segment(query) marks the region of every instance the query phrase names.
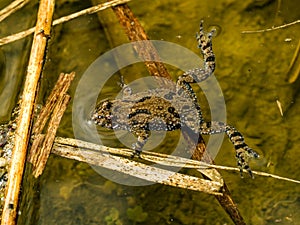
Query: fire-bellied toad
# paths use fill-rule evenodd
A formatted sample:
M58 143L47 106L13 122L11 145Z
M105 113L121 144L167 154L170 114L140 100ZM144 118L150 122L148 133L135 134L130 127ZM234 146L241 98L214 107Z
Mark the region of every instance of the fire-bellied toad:
M221 133L225 132L234 146L236 151L237 164L241 172L245 168L252 177L251 169L248 164L249 158L257 158L258 154L249 147L245 142L242 134L233 127L222 122L213 121L209 122L204 121L201 110L194 92L189 83L198 83L208 78L215 71L215 56L212 49L212 37L214 30L207 33L204 32L202 22L200 23L200 31L196 38L200 49L204 59L204 67L192 69L185 72L178 79L175 88L165 89L156 89L134 94L128 86L123 86L123 96L121 99L107 100L101 102L92 113L91 119L97 125L112 129L128 130L137 137L137 142L132 146L135 151L134 155L140 155L141 152L150 135L151 130L163 130L170 131L186 127L192 130L193 132L207 135Z

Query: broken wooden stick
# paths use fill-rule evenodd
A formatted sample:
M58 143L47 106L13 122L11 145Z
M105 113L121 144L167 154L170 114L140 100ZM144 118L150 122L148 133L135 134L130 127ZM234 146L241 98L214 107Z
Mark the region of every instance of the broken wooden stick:
M45 167L52 148L55 136L60 123L62 117L66 109L71 97L68 95L64 95L57 103L55 107L47 129L46 134L42 140L41 142L41 139L37 139L39 144L37 145L33 145L37 148L31 148L31 156L30 161L33 165L33 176L36 178L41 175Z
M33 169L32 173L36 178L41 175L44 169L51 151L55 136L60 123L62 117L70 100L70 96L66 93L75 75L75 72L71 72L73 73L67 74L61 73L56 84L50 94L47 100L45 105L38 116L33 128L33 136L32 136L34 140L27 160L33 164ZM42 134L45 126L49 120L47 131L46 129L46 134Z

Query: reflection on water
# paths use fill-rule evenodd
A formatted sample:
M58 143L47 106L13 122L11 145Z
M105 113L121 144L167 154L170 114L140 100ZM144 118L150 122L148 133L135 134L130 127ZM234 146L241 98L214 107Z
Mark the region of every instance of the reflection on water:
M251 34L240 34L244 30L257 30L279 25L299 19L299 5L294 1L234 1L230 0L196 1L190 0L152 1L140 0L129 4L142 23L151 38L173 42L181 45L198 53L194 36L200 20L204 19L206 26L216 26L220 29L213 42L217 65L215 74L223 91L227 109L227 120L244 134L248 144L260 153L261 158L251 164L253 169L266 171L293 178L300 179L297 159L300 142L298 127L300 120L298 86L286 82L286 73L299 39L299 30L295 26L267 33ZM105 179L93 171L88 165L56 157L50 157L44 176L35 185L34 189L25 184L22 212L19 224L161 224L232 224L229 218L212 196L158 185L139 187L122 186ZM101 25L96 15L89 15L55 27L49 45L48 54L39 95L42 103L60 72L69 72L74 70L77 74L77 79L71 88L71 95L75 93L76 83L87 68L97 57L110 49ZM237 173L230 173L223 171L222 173L247 224L300 224L299 185L289 183L272 179L257 177L253 180L248 178L241 179ZM30 38L1 48L1 62L5 61L5 67L1 69L1 118L7 119L19 93L28 55ZM36 2L22 12L22 18L29 17L29 23L20 25L21 21L15 16L1 24L1 36L19 31L33 24L36 7ZM55 18L90 6L87 1L57 1ZM216 159L216 164L235 165L234 152L230 143L226 139ZM125 82L130 82L148 74L139 64L125 69ZM71 108L70 106L63 120L58 136L72 137ZM119 91L119 86L115 78L106 83L107 89L102 92L116 95ZM203 106L204 117L208 119L209 110L203 97L199 92L199 100ZM172 134L168 134L162 150L173 144ZM108 138L105 144L111 146L121 145L114 139ZM276 99L281 102L283 110L282 117L276 103ZM171 69L175 79L180 75L178 71ZM22 217L30 212L31 219ZM14 18L16 27L9 25ZM6 26L12 31L2 31Z

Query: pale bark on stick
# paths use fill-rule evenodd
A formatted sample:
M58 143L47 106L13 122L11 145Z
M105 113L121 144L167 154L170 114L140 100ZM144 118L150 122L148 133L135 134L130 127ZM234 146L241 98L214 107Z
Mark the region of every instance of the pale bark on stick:
M129 156L129 152L124 149L115 149L78 140L67 138L61 138L57 137L53 146L52 152L60 156L84 162L96 166L100 166L111 170L116 171L142 179L156 183L159 183L167 185L206 193L216 195L220 195L220 190L223 186L220 183L203 179L196 177L183 174L147 165L143 163L133 161L130 159L124 158L124 154ZM125 153L120 156L108 154L108 152L112 153L114 152Z
M55 1L53 0L41 0L39 8L36 28L29 60L22 99L16 132L10 167L8 179L6 195L1 224L4 225L12 225L16 223L16 217L18 205L18 201L24 168L28 142L30 133L31 122L37 89L38 83L42 69L43 62L45 55L47 41L50 34Z
M225 194L223 190L224 186L222 181L206 179L206 180L183 174L176 173L172 170L160 169L149 166L149 162L169 167L173 167L189 169L198 169L201 173L206 174L205 170L210 172L212 168L216 168L226 170L233 170L239 173L239 169L235 168L223 166L218 166L199 161L166 154L148 151L143 151L141 158L141 162L134 162L128 159L133 155L133 149L118 148L114 148L70 138L56 137L53 144L52 153L66 158L71 159L112 170L153 182L155 182L171 186L178 187L210 194L217 195L218 198ZM300 181L261 172L253 171L255 174L300 184ZM230 201L223 202L231 205L230 198L224 198Z
M39 155L37 154L36 153L40 147L42 145L45 138L45 134L40 134L42 133L35 135L34 134L34 139L31 147L30 150L28 157L28 161L33 164L34 162L35 164L38 160Z

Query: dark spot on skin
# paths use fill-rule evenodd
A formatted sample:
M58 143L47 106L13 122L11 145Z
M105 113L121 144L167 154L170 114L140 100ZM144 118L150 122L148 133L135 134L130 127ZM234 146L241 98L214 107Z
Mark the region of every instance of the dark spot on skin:
M151 99L151 96L146 96L137 101L137 103L143 102L149 99Z
M171 106L172 107L168 107L168 112L172 114L175 118L180 118L180 115L176 112L175 108Z
M241 143L243 144L235 145L235 149L245 148L247 146L246 143Z
M151 112L147 109L137 109L137 110L129 114L128 114L127 118L129 119L137 115L138 114L146 114L151 115Z
M175 118L180 118L180 115L176 112L173 113L173 114Z
M136 112L138 114L144 113L145 114L149 114L150 115L151 114L149 110L147 109L137 109Z
M140 123L136 120L131 120L131 125L136 125Z
M206 126L207 128L211 128L211 122L206 122Z
M242 136L241 135L241 133L237 131L234 131L231 135L230 133L230 137Z
M175 108L173 107L168 107L168 112L172 113L171 114L175 112Z
M108 101L105 103L106 110L107 109L111 109L112 105L113 105L112 102Z
M133 113L128 114L127 118L128 116L128 119L130 119L138 114L135 112L131 112Z
M236 152L236 157L239 158L242 152L238 152L237 154Z
M206 62L210 62L215 61L215 56L210 56L206 58Z

